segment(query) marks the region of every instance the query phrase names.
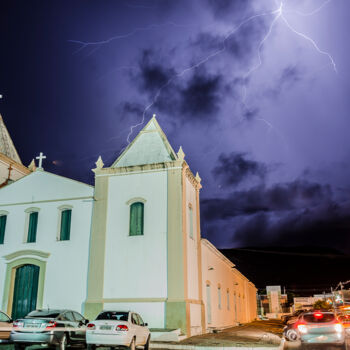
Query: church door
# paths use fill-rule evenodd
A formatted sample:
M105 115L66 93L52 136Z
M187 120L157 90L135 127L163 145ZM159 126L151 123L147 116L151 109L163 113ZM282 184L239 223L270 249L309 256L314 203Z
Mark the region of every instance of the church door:
M28 264L20 267L16 269L14 288L13 300L12 307L12 318L15 319L21 318L27 315L30 311L35 310L37 301L39 274L40 268L35 265Z

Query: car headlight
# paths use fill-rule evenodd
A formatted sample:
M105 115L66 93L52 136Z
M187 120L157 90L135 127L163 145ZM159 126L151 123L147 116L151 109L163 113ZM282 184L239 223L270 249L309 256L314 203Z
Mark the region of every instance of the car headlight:
M343 328L342 324L338 323L334 326L336 332L339 333L343 332Z
M299 332L303 334L306 334L308 331L307 327L305 327L307 326L303 324L299 324L298 327Z

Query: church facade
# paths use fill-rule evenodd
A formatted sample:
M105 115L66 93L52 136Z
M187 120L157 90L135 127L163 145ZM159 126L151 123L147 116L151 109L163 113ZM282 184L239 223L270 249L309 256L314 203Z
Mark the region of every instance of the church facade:
M198 174L194 175L186 161L181 146L177 154L172 148L156 120L152 118L132 142L111 166L105 167L100 157L96 163L94 188L44 171L40 168L18 181L0 190L0 215L8 216L4 244L0 244L0 294L3 310L16 315L23 311L20 306L30 299L31 307L68 307L84 313L87 318L92 319L103 309L132 310L139 312L152 329L180 329L188 336L204 333L212 328L221 328L253 320L256 316L256 290L254 285L208 241L201 238L199 200L201 180ZM26 278L31 280L32 290L19 293L21 283ZM31 234L31 216L36 216L35 242L28 238Z

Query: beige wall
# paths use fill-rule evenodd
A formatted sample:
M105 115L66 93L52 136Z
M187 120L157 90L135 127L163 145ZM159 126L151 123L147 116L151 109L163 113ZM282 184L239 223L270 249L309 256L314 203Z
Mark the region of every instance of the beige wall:
M202 239L201 245L202 255L202 287L206 318L206 328L227 327L235 325L239 322L242 323L250 322L256 318L256 290L254 285L234 267L234 264L221 254L209 241ZM208 298L208 286L210 286L210 298ZM209 321L208 313L212 315ZM221 303L220 300L219 294L221 294ZM208 310L209 306L211 311Z
M24 166L15 162L9 158L4 155L0 153L0 186L8 178L9 172L9 167L11 163L12 168L11 172L10 177L11 180L15 181L30 173L30 171Z

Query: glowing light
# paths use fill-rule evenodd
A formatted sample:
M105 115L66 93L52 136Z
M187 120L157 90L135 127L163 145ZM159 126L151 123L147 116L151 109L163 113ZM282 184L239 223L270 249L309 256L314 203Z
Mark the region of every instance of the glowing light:
M136 124L131 126L127 138L127 143L130 144L130 138L135 128L144 124L146 114L154 105L157 101L163 90L168 86L176 79L180 78L188 72L198 68L226 50L226 41L239 30L243 26L253 20L268 15L275 15L269 27L267 32L259 44L257 50L258 62L244 74L244 82L258 69L262 66L261 51L265 43L269 38L278 20L281 20L291 32L309 42L318 53L328 58L335 72L338 72L335 61L330 53L321 49L317 44L316 41L309 36L297 30L290 24L285 15L289 13L294 13L306 17L311 16L321 11L332 0L327 0L316 9L308 13L303 13L299 11L291 10L285 10L283 1L279 2L276 0L277 9L259 14L254 15L244 20L237 26L227 33L223 39L221 45L222 47L190 66L175 74L157 90L150 103L144 108L141 121ZM169 22L162 24L152 24L146 27L137 27L128 33L114 36L105 40L88 42L79 40L68 40L69 42L82 45L75 53L79 52L89 46L95 46L94 50L89 53L91 54L102 45L107 44L115 40L129 38L138 32L145 31L164 26L169 25L180 27L189 26L187 25L179 25L173 22ZM244 84L243 89L242 102L248 111L245 101L247 96L246 87ZM262 118L259 119L266 123L270 129L274 128L271 123Z
M190 26L191 25L176 24L178 23L170 22L165 22L167 23L159 24L152 24L148 26L142 27L137 27L128 33L116 35L107 39L98 41L90 41L72 40L68 40L68 42L81 45L73 54L75 54L81 51L85 48L91 46L95 46L95 50L93 52L97 49L102 45L108 44L116 40L129 38L139 32L147 31L165 26L186 27Z

